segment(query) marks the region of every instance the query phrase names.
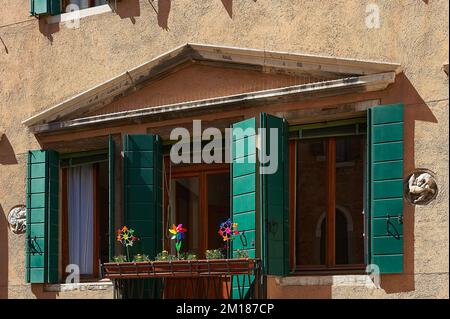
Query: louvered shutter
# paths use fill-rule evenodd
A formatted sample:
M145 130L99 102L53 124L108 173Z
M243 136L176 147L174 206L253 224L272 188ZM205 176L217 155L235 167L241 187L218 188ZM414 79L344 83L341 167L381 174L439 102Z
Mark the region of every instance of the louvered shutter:
M370 233L369 240L370 262L378 266L381 273L403 273L403 169L404 141L403 104L372 107L368 112L368 205L369 209L368 216Z
M27 189L26 208L27 212L26 249L26 282L31 283L56 283L58 280L58 238L59 234L58 229L58 208L59 204L58 200L59 188L59 157L58 153L48 150L37 150L28 152L27 171Z

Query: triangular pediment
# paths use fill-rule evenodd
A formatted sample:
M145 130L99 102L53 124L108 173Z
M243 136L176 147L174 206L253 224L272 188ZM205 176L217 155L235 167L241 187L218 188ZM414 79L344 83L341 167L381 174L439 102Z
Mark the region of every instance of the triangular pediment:
M235 95L303 84L321 81L325 79L308 75L295 75L268 73L246 68L238 68L231 64L215 65L211 63L189 62L161 78L149 80L133 92L120 97L103 107L83 114L75 114L79 117L101 115L119 112L128 111L164 105L169 105ZM71 114L67 119L75 115ZM327 79L331 79L331 75Z
M58 123L82 119L100 117L110 114L119 114L141 110L153 112L152 108L163 110L165 106L170 106L170 111L176 111L178 107L196 102L200 105L215 105L225 100L229 103L241 99L259 99L268 96L276 97L285 94L297 94L319 88L338 90L344 85L374 85L378 87L381 78L382 86L391 81L392 75L401 72L398 64L326 57L249 49L193 44L186 44L151 60L139 66L45 110L22 122L30 128L40 127L46 130ZM365 79L364 76L377 75L375 79ZM66 125L55 125L61 128Z

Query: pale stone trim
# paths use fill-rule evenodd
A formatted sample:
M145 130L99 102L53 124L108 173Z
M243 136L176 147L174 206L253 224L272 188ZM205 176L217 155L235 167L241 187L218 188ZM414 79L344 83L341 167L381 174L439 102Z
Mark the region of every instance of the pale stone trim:
M306 54L298 54L287 52L277 52L253 49L201 44L191 44L203 59L227 62L233 61L234 62L248 64L259 64L263 65L267 68L276 68L288 70L300 69L310 71L326 72L361 75L392 71L398 73L402 72L399 64L385 62L326 56Z
M47 16L46 20L48 24L61 23L71 21L75 19L83 18L104 13L112 12L112 11L111 7L107 4L103 5L88 8L79 10L80 11L75 12L61 13L63 14L52 16Z
M382 90L395 81L395 73L391 72L378 74L367 75L320 82L309 84L304 84L287 87L254 92L189 102L184 102L167 105L152 107L88 117L71 120L31 126L30 131L34 133L39 133L108 122L118 120L127 120L166 113L173 112L181 112L230 105L238 105L245 102L245 103L268 100L276 100L285 97L294 97L298 101L305 97L313 96L319 99L323 94L327 96L331 95L336 96L353 92Z
M354 286L352 287L359 286L376 289L376 287L374 283L368 275L332 275L328 276L299 276L277 277L275 278L275 282L280 286Z
M113 282L109 280L104 280L96 282L71 283L57 284L46 284L44 287L44 291L49 292L63 292L79 290L79 291L94 290L105 290L113 288Z

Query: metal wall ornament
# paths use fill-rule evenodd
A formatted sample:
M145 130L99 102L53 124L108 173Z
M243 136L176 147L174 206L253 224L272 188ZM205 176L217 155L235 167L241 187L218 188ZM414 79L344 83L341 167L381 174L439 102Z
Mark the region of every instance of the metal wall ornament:
M7 220L9 224L9 226L12 232L16 234L21 234L25 233L26 229L26 207L23 205L17 205L12 208L8 214Z
M408 201L413 204L418 205L426 205L436 198L438 193L438 189L436 181L434 175L429 170L423 169L416 169L413 173L409 175L405 181L405 196Z

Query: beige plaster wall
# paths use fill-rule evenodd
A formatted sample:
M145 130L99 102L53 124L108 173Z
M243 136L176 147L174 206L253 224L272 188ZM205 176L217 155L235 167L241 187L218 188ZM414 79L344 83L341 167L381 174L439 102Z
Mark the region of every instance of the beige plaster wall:
M442 70L443 63L448 62L448 0L399 0L339 1L317 0L241 1L235 0L175 1L165 0L153 1L123 0L117 13L107 13L82 19L80 29L69 29L62 25L47 25L44 21L28 16L28 0L0 0L0 127L6 132L0 143L0 297L51 297L42 295L42 287L24 285L24 235L14 235L7 229L6 214L12 206L25 203L25 151L40 147L34 136L21 125L22 121L37 112L123 72L186 42L192 42L396 62L403 64L406 88L398 87L394 98L387 99L382 102L405 102L413 126L414 146L409 154L411 164L408 169L423 167L435 172L440 189L438 197L430 205L408 210L414 231L411 239L414 249L410 254L414 264L405 275L414 279L403 289L399 289L404 277L391 289L368 290L357 287L314 288L314 297L388 297L392 298L435 297L448 297L449 241L448 224L448 77ZM371 2L380 7L381 25L379 29L368 29L365 24L366 6ZM292 296L296 288L273 286L273 297ZM54 297L89 297L82 292L57 293ZM422 117L416 116L421 107L426 107L433 114ZM417 96L411 99L411 86ZM98 292L89 292L97 296Z

